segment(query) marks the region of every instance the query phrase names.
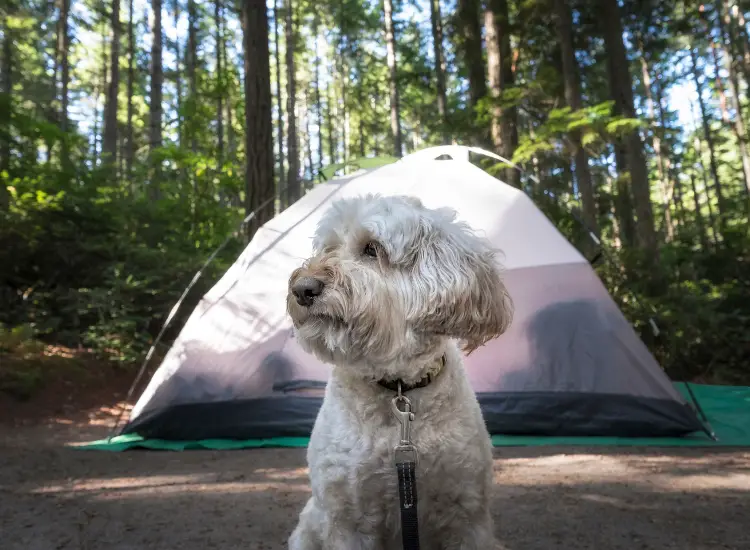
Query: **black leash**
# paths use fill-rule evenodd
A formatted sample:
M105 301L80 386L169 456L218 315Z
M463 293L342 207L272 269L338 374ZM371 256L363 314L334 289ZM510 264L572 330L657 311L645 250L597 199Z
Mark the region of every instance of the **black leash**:
M410 400L401 393L401 384L398 383L398 394L392 401L392 409L401 426L400 443L394 448L394 463L397 470L402 532L402 544L404 550L416 550L420 549L418 526L416 469L418 460L417 451L411 440L411 422L415 419ZM399 403L403 403L403 410L399 407Z

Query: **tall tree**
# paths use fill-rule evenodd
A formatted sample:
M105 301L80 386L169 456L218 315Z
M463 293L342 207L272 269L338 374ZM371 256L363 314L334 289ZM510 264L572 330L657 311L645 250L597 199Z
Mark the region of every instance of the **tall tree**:
M120 24L120 0L112 0L111 26L112 30L110 56L110 70L108 88L106 100L104 122L104 134L102 150L103 162L116 166L118 134L118 115L119 68L120 61L119 50L121 29Z
M517 116L517 110L514 106L504 107L500 105L504 94L513 86L514 80L510 34L510 22L507 0L489 0L488 8L485 12L485 20L487 51L487 61L490 89L493 102L491 122L491 135L494 147L504 158L511 159L518 145ZM505 171L505 181L516 188L520 186L519 173L515 168L508 166Z
M571 10L567 0L554 0L554 9L558 42L560 46L562 74L566 101L572 111L578 111L584 107L581 95L580 74L573 41L573 24ZM582 145L581 136L579 130L573 130L570 134L570 143L575 169L575 175L582 202L583 217L589 230L600 236L597 217L597 209L587 153Z
M274 9L273 13L274 23L274 44L275 66L275 81L277 106L276 104L277 122L278 148L278 190L281 195L282 204L285 197L286 179L285 169L284 134L284 122L283 93L281 75L281 59L279 29L279 0L274 0Z
M163 80L162 47L163 34L162 29L162 0L151 0L153 16L151 59L150 92L149 117L149 149L152 166L151 187L151 198L159 198L160 194L159 186L160 168L160 162L155 157L155 151L162 146L162 88Z
M269 29L267 9L265 0L245 0L242 4L242 12L241 16L243 35L244 60L245 118L245 189L246 193L245 208L247 213L256 213L247 226L247 236L249 240L261 225L274 216L273 155L272 110L268 37Z
M183 146L183 103L182 68L181 64L182 60L182 55L179 35L174 40L174 51L175 63L174 72L175 90L176 112L175 114L177 126L177 142L179 146ZM180 0L174 0L173 11L173 23L175 28L179 28L179 23L181 15L181 11Z
M13 98L14 70L15 61L13 48L15 37L15 30L11 25L11 6L7 5L3 14L3 32L2 59L0 67L2 71L2 88L0 88L3 98L5 102L0 110L0 116L3 123L3 131L0 135L2 149L0 151L0 171L8 171L10 166L11 144L11 135L6 129L10 127L11 110ZM8 191L4 186L2 191Z
M223 106L224 92L224 79L222 65L222 46L223 40L222 36L223 20L221 0L215 0L215 30L216 80L216 88L217 110L216 116L217 122L217 155L219 164L223 164L224 150L224 128L223 124L224 110Z
M658 131L654 130L651 133L651 142L657 162L657 169L661 188L662 204L664 219L664 226L667 242L672 241L674 237L674 226L672 220L670 206L670 197L671 193L666 166L666 161L662 152L661 139ZM645 48L643 42L639 38L639 46L641 50L640 58L642 83L645 93L648 116L650 121L656 121L656 111L652 88L652 82Z
M323 170L323 152L324 148L323 135L323 128L324 124L323 117L323 107L320 90L320 65L319 38L318 34L319 30L319 16L318 9L314 7L315 11L313 21L314 55L314 86L317 121L318 160L318 171Z
M60 58L60 70L61 74L60 93L60 128L63 133L63 137L61 150L62 158L62 165L68 173L70 170L70 159L67 133L69 121L68 120L69 96L70 72L69 58L70 42L69 20L70 4L70 0L60 0L59 25L59 41L58 45Z
M286 202L287 206L293 203L301 197L301 191L299 177L299 145L297 133L296 118L296 70L295 59L296 37L293 0L286 0L285 19L286 64L287 70L287 122L288 126L287 141L288 164Z
M486 96L487 90L482 49L482 41L480 19L480 5L479 0L457 0L457 13L460 29L460 41L461 51L468 75L469 91L469 102L472 109L476 108L480 100Z
M728 208L719 174L716 153L716 148L712 131L710 126L709 115L704 96L704 90L703 83L700 79L696 53L690 47L691 71L696 89L704 138L708 147L709 159L709 166L714 185L713 186L717 196L717 200L722 228Z
M391 132L393 143L393 154L398 158L403 155L400 107L399 86L396 53L396 43L393 19L393 4L392 0L384 0L385 41L386 40L387 63L389 74L390 100L390 116Z
M197 133L198 129L194 122L195 112L197 108L198 100L197 59L197 13L195 0L188 0L188 48L186 59L186 68L188 76L189 94L189 99L188 104L190 108L191 119L187 125L189 131L190 147L193 153L197 152L198 148Z
M723 54L727 73L734 116L733 127L737 142L743 169L743 174L746 192L750 195L750 154L748 153L747 136L744 118L743 110L740 99L740 90L739 81L735 67L734 59L731 40L734 40L734 32L730 31L725 32L721 24L721 6L716 5L719 10L717 23L722 40ZM729 29L733 28L732 20L729 17L729 9L726 14L727 17L726 22ZM727 33L731 39L727 40ZM750 80L746 82L750 86ZM750 72L747 76L750 78Z
M2 81L0 100L0 126L4 131L0 132L0 172L6 172L10 171L11 139L9 128L10 128L13 84L13 47L14 33L10 21L10 6L6 6L3 19L3 36L1 69ZM8 210L10 195L5 183L0 183L0 211Z
M431 23L433 42L433 49L435 61L435 71L438 113L440 119L441 139L443 143L450 143L450 134L448 128L447 116L446 79L445 75L446 71L445 60L443 49L443 26L441 13L440 0L430 0ZM360 141L363 143L362 135Z
M134 96L135 72L135 40L134 17L134 0L129 0L128 12L128 25L127 29L128 37L128 59L127 88L126 140L125 158L126 156L125 178L132 178L135 147L133 126L134 106L133 102Z
M601 0L598 5L599 20L601 21L608 61L610 93L614 101L616 113L632 119L637 118L634 105L633 85L629 69L629 65L623 40L623 32L620 11L617 0ZM649 264L654 265L658 258L658 243L654 223L647 166L640 135L637 129L632 129L621 139L631 187L636 217L636 227L639 243L645 251Z

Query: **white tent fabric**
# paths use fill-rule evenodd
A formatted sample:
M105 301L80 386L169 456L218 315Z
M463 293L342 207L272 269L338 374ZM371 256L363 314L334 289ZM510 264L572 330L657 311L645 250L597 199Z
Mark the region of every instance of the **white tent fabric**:
M332 200L371 193L416 195L428 207L453 207L458 215L502 250L508 286L517 308L514 323L508 333L484 346L466 359L470 380L478 393L491 431L498 433L531 433L628 435L671 435L699 430L701 425L617 308L589 264L524 193L497 180L468 161L468 153L482 151L453 145L426 149L379 169L317 185L296 203L261 227L241 256L200 302L135 406L125 433L136 432L154 437L192 439L210 437L266 437L309 434L320 399L318 388L326 383L329 367L301 350L292 337L291 323L284 309L288 275L311 253L311 238L319 219ZM205 415L215 415L213 422L205 422Z

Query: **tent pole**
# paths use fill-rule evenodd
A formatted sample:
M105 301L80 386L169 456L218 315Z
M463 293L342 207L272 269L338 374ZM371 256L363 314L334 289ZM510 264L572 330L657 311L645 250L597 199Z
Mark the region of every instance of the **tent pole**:
M706 415L693 391L688 381L685 381L684 384L689 393L698 413L701 417L703 430L713 441L719 441Z

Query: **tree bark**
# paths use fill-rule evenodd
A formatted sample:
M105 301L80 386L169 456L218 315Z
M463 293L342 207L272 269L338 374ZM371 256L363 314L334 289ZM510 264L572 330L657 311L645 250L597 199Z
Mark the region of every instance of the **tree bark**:
M105 27L103 27L102 37L101 78L96 96L95 113L96 118L93 135L94 137L94 164L99 161L104 165L103 153L103 149L106 114L106 103L108 91L107 70L108 60L106 44ZM104 96L104 104L101 110L101 124L99 124L99 95Z
M733 127L738 144L743 170L743 175L746 193L750 196L750 157L748 153L746 127L739 95L740 91L739 80L735 68L734 55L736 38L731 18L729 4L725 2L727 10L725 22L729 37L727 42L727 32L723 29L719 17L719 29L722 40L725 67L728 73L732 107L735 112ZM750 79L750 66L742 66L747 71L745 75L746 79ZM722 8L717 4L717 9ZM745 81L750 85L750 80ZM743 43L747 48L747 42ZM742 56L743 62L746 57Z
M671 155L669 144L666 142L661 144L661 153L660 158L663 159L663 168L673 200L677 209L680 214L684 214L683 195L680 180L674 173L673 167L670 159ZM660 128L664 131L667 129L667 125L663 103L664 97L662 85L658 80L654 87L655 97L655 104L658 111L658 119ZM675 218L678 223L680 218Z
M278 156L279 161L278 178L278 191L280 195L280 199L283 206L286 196L286 183L284 141L284 123L283 92L281 80L281 60L279 30L279 11L278 0L274 0L274 43L276 92L277 108Z
M486 96L487 90L482 52L482 43L480 18L480 0L458 0L457 7L457 14L459 21L461 37L461 52L468 72L469 90L469 103L472 110L476 109L478 102Z
M637 129L632 129L622 140L626 156L625 160L629 174L636 217L636 227L639 243L645 251L647 262L653 266L657 263L659 254L658 243L654 223L647 166L640 135ZM615 104L616 113L631 118L637 118L634 106L633 91L628 61L623 41L623 32L619 8L617 0L602 0L599 4L599 19L601 20L607 54L610 79L610 92Z
M318 171L323 170L323 156L324 152L323 131L324 122L323 117L323 107L320 90L320 76L319 72L320 66L320 60L318 44L318 32L319 24L318 13L316 9L313 22L314 28L313 36L315 40L314 53L314 84L316 107L317 120L318 156Z
M485 12L485 26L486 32L488 77L490 91L494 104L491 111L491 135L494 146L498 153L510 161L518 145L517 120L517 111L515 107L503 107L499 105L505 92L513 87L514 80L512 54L510 40L510 25L507 0L489 0L488 8ZM515 187L520 187L519 172L514 168L510 166L505 169L505 182Z
M246 227L248 240L252 237L260 226L273 217L274 213L273 143L272 120L272 101L271 96L268 36L269 30L267 10L265 0L245 0L242 4L242 13L241 17L243 30L245 107L245 165L246 213L256 212L255 216Z
M310 130L310 121L311 113L309 95L306 90L305 97L305 146L309 170L310 179L309 182L312 183L314 177L315 165L313 160L312 145L312 136Z
M186 67L188 75L189 91L189 102L188 100L190 120L188 121L187 128L189 134L190 148L193 153L197 153L198 148L197 137L197 129L194 121L196 115L198 99L197 66L197 32L196 23L197 17L195 0L188 0L188 43L187 62Z
M692 171L690 174L691 189L692 188L695 213L697 227L698 225L699 239L703 250L707 250L709 247L705 224L701 210L700 198L695 181L695 176Z
M217 107L216 120L217 118L217 159L220 166L223 164L224 150L224 135L223 118L224 114L223 99L225 93L221 54L222 50L221 45L223 41L222 36L222 9L221 0L215 0L215 18L216 32L215 36L216 48L216 85Z
M296 47L296 33L294 17L294 0L286 0L285 22L286 55L287 77L287 147L288 161L287 184L287 206L297 201L301 195L299 176L299 145L296 120L296 69L294 56Z
M690 50L691 66L691 70L697 93L698 101L701 117L701 122L705 140L708 146L710 171L714 184L714 188L717 198L721 227L724 228L725 216L728 211L728 206L726 202L718 172L718 167L713 136L710 126L709 117L703 94L703 84L700 79L697 63L697 57L692 47Z
M233 161L236 149L235 142L235 131L233 123L233 116L232 97L229 85L232 84L232 90L235 79L235 70L234 63L230 61L227 55L227 42L226 37L223 37L222 42L223 58L225 66L225 72L228 78L224 81L227 88L227 94L225 103L226 107L227 137L227 144L229 156ZM226 30L226 21L224 28Z
M732 6L728 0L723 0L723 10L721 0L716 0L715 5L717 17L717 24L720 36L725 49L731 56L727 62L729 68L730 82L734 78L736 83L737 79L736 74L736 65L739 64L739 68L742 72L746 83L750 86L750 52L747 41L740 40L743 34L742 28L736 27L732 15ZM739 31L740 37L737 36Z
M183 138L183 115L182 78L181 57L180 39L177 35L174 45L175 66L176 109L177 131L178 146L182 147L184 143ZM180 16L180 4L178 0L174 4L174 27L178 28Z
M722 117L722 122L726 124L730 124L730 118L727 105L727 99L724 86L723 81L720 75L720 63L716 46L713 42L710 47L714 64L714 87L719 97L719 104Z
M433 42L433 49L435 60L436 90L437 94L437 104L439 119L441 139L442 143L449 144L451 140L448 126L447 117L446 81L445 76L446 69L445 60L443 52L443 28L440 3L440 0L430 0L431 23Z
M336 162L336 148L337 148L335 131L333 123L334 114L333 113L333 99L330 87L329 85L326 94L327 114L328 140L330 163L332 164Z
M59 17L60 23L60 86L60 128L63 134L61 150L61 163L65 172L70 172L71 169L70 154L67 135L68 130L69 84L70 80L69 61L70 38L69 25L70 0L61 0Z
M134 0L129 0L128 15L128 61L127 84L127 108L125 162L125 177L129 180L132 187L132 171L134 159L134 140L133 123L134 107L133 102L135 75L135 41L134 18Z
M658 132L652 129L651 136L652 145L657 162L657 169L661 186L662 204L664 219L664 223L666 242L671 242L674 238L674 226L672 220L670 207L671 191L667 175L666 164L662 150L661 141ZM639 44L642 54L640 57L642 77L642 83L645 90L648 115L653 124L656 120L656 113L654 100L652 90L652 83L648 63L645 57L645 49L642 43Z
M162 44L163 36L161 19L162 0L151 0L153 19L151 58L149 121L149 143L152 168L150 194L152 199L158 199L160 195L159 183L160 173L160 163L155 158L155 150L162 146L162 87L163 81Z
M120 24L120 0L112 0L112 9L111 18L112 34L110 54L110 75L105 109L104 132L102 151L103 163L115 167L117 159L118 124L117 116L118 112L119 70L119 50L121 29Z
M395 157L399 158L403 155L401 126L400 117L400 106L396 52L396 42L393 21L393 4L392 0L384 0L384 10L385 32L387 59L387 64L389 71L390 101L390 116L391 132L393 143L393 153Z
M581 94L580 75L573 42L573 24L571 10L567 0L555 0L556 27L558 39L561 49L561 63L565 97L568 105L573 112L580 110L583 106ZM570 140L575 168L575 175L581 197L583 217L588 227L598 238L600 234L597 217L597 209L588 161L588 156L582 144L580 132L575 130L570 133Z
M701 174L706 194L706 204L708 211L709 225L711 229L714 243L718 245L717 230L717 225L715 216L711 202L711 196L709 192L711 188L707 175L707 172L703 163L703 159L702 144L700 138L696 135L693 140L693 146L696 152L697 160L701 170Z
M11 110L13 98L13 73L14 65L13 44L15 33L10 26L10 8L7 8L3 22L2 72L2 92L7 102L6 106L0 110L0 122L3 128L9 128L11 121ZM0 143L0 171L10 172L11 147L11 135L2 135ZM0 184L0 211L7 210L10 200L10 194L5 184Z

